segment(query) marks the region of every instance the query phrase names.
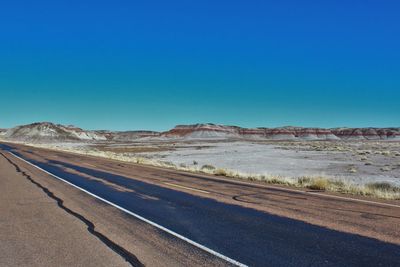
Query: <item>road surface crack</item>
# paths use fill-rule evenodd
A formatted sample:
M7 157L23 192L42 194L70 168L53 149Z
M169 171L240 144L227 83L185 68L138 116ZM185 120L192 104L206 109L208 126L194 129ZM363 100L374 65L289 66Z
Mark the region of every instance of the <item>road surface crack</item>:
M140 262L136 256L117 244L101 233L95 230L95 225L89 220L82 215L70 209L64 205L64 201L60 198L56 196L47 188L42 185L25 172L21 170L21 168L2 153L0 153L8 162L14 166L17 172L22 174L25 177L32 183L38 187L50 197L56 201L58 206L65 211L71 215L75 217L84 223L87 227L88 232L97 237L101 241L108 247L118 254L134 267L141 267L145 265Z
M250 193L252 194L246 194L236 195L231 198L234 200L240 202L248 203L253 204L262 204L259 202L255 202L247 200L241 199L244 197L255 196L259 194Z

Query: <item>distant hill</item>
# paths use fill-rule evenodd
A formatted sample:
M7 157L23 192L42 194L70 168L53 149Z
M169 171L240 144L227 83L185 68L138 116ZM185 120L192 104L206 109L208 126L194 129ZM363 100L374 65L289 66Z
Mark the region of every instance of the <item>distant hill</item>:
M82 142L105 141L131 141L143 138L150 139L167 140L182 139L186 140L205 139L240 139L263 140L321 140L325 141L338 140L400 140L400 128L331 128L333 129L295 127L291 126L275 128L244 128L236 126L230 126L211 124L179 125L172 129L166 132L144 131L130 131L86 130L73 126L67 126L46 122L40 122L31 124L19 126L5 130L0 128L0 138L7 140L20 141L37 143L44 142Z
M195 139L214 138L218 139L223 138L259 139L272 140L400 140L400 128L335 128L331 129L315 128L292 127L268 128L243 128L236 126L227 126L211 124L197 124L193 125L179 125L169 131L162 133L162 136L172 138L191 138Z
M160 132L150 131L141 130L137 131L116 131L98 130L100 131L95 131L96 133L101 134L105 136L107 140L114 141L129 141L134 140L139 138L150 137L156 137L160 135Z
M0 129L0 137L6 140L15 141L19 141L36 143L57 142L75 142L106 141L129 141L144 137L159 136L159 132L149 131L120 131L97 130L98 131L90 130L86 130L70 125L67 126L59 124L55 124L50 122L39 122L31 124L18 126L10 129Z
M34 123L26 125L19 126L9 129L3 134L3 138L10 140L30 142L51 142L74 141L94 141L106 140L105 136L94 131L90 131L84 130L80 128L72 126L66 126L58 124L47 122L42 122L38 123Z

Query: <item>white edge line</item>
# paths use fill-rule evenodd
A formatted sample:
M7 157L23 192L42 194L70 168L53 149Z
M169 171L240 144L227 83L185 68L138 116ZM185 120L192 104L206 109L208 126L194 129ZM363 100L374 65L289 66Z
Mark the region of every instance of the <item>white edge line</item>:
M70 185L94 197L132 216L155 227L172 235L198 248L207 252L228 262L237 266L244 267L248 266L228 257L221 254L205 246L198 243L179 234L145 218L113 203L94 194L74 184L47 171L20 157L9 151L8 152L12 155L17 158L49 175Z

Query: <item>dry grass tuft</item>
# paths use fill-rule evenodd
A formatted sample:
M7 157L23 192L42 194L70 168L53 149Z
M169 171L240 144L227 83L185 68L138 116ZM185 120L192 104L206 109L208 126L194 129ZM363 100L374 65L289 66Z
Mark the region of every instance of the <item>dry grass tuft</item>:
M307 186L309 189L316 190L326 190L328 189L329 181L325 178L319 177L321 178L316 178L311 180L311 183Z
M311 180L313 180L309 177L299 177L297 180L297 184L301 187L306 187L311 184Z
M367 188L371 190L383 191L388 192L400 192L400 188L393 185L387 182L376 182L374 183L370 183L366 185Z
M212 165L206 164L207 165L203 165L201 168L201 170L210 170L211 171L216 169L217 168Z
M350 167L348 171L351 173L357 173L357 171L358 171L356 167L351 167L351 169Z
M380 170L385 172L390 171L391 171L391 168L389 166L385 166L381 168L380 169Z
M377 182L375 183L371 183L366 185L365 188L365 194L367 195L385 199L394 199L399 200L400 198L400 187L395 186L387 182Z
M228 176L228 173L225 169L219 168L215 170L214 170L213 174L217 176Z
M323 177L301 177L297 179L297 186L302 187L308 188L314 190L326 190L329 188L330 182L329 180Z

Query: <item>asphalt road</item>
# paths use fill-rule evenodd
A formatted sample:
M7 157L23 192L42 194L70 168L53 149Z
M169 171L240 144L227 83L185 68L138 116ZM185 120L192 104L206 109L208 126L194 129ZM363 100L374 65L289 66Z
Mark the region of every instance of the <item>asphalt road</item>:
M400 205L398 201L388 202L391 206L382 204L328 197L305 192L288 190L284 188L253 185L217 178L146 167L103 159L12 145L0 145L1 150L18 165L24 165L24 163L6 152L9 151L51 173L102 198L171 230L206 247L244 264L252 266L400 266ZM129 251L140 260L142 251ZM169 234L157 231L167 239ZM132 224L137 221L127 215ZM40 176L40 172L35 173Z
M0 266L126 266L130 266L125 260L105 245L95 236L87 233L87 225L55 204L54 200L47 195L29 180L22 171L18 171L7 159L0 155L0 253Z

